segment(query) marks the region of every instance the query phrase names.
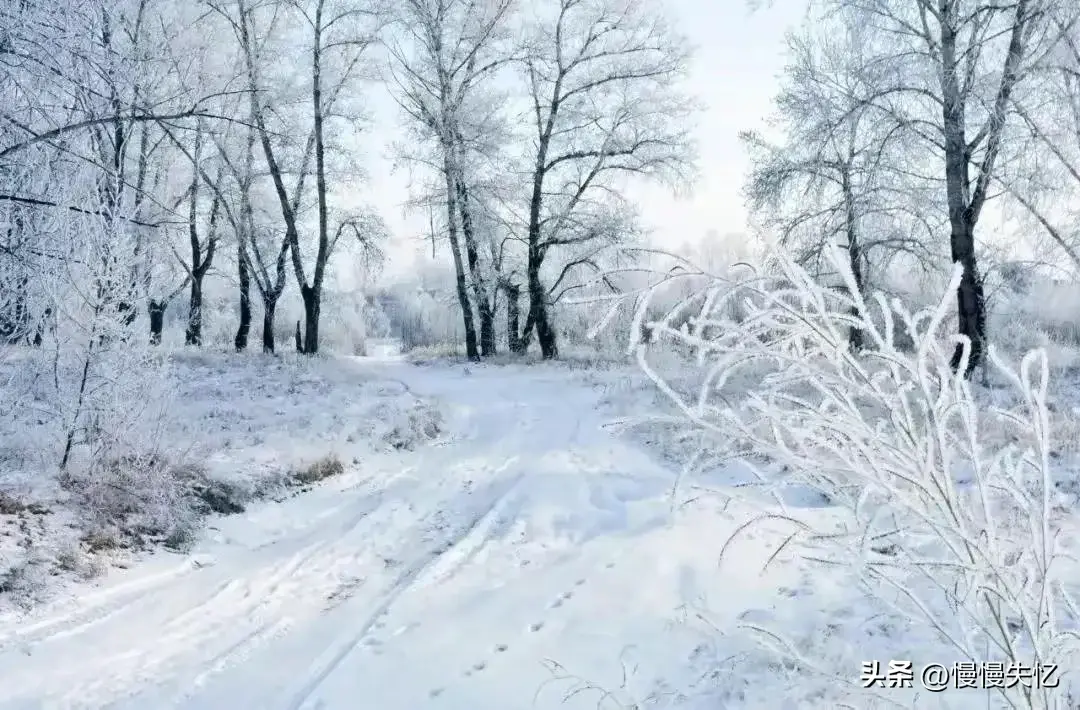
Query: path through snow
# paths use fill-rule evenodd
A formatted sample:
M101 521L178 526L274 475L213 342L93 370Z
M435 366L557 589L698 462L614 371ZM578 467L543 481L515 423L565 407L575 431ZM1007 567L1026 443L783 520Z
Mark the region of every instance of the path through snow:
M355 361L358 371L399 380L416 393L441 399L449 410L450 441L362 463L360 469L283 503L255 506L246 514L217 521L217 532L188 557L164 555L85 595L73 609L0 628L0 708L153 708L230 709L513 710L519 708L597 708L596 692L565 697L574 676L626 693L627 702L654 690L650 681L624 680L629 644L677 635L668 623L677 606L697 598L715 575L718 541L700 540L691 526L669 527L672 474L636 446L605 433L596 406L599 395L555 368L415 367L399 362ZM699 639L685 638L686 647L651 649L649 666L679 666ZM761 579L740 585L742 605L729 582L726 603L739 612L764 588Z

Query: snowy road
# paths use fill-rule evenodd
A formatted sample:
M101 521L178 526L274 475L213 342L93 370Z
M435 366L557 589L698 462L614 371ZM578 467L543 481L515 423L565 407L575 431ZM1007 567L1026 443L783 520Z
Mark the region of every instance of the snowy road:
M667 590L662 581L693 586L676 560L666 569L662 549L650 550L649 536L667 523L672 475L641 450L604 432L596 407L597 393L548 368L420 368L396 362L357 362L356 367L400 380L416 393L440 398L448 408L450 439L437 445L372 461L299 497L217 521L218 529L190 556L163 555L84 595L76 606L0 630L0 708L216 708L384 710L443 709L597 708L596 693L564 698L567 683L555 684L545 658L612 690L622 682L624 644L661 626L687 589Z

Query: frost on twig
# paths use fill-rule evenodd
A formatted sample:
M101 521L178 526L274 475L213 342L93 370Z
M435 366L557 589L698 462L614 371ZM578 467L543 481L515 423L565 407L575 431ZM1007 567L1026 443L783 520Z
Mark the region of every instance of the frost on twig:
M654 343L631 343L641 368L689 421L711 434L717 448L740 448L784 471L783 482L816 488L833 507L827 523L803 514L784 545L791 551L852 575L872 599L938 639L958 660L1057 664L1062 671L1075 666L1077 609L1066 582L1074 567L1062 539L1071 520L1063 516L1052 477L1047 359L1042 351L1030 352L1015 367L990 348L991 368L1016 393L1010 406L990 406L968 380L954 374L949 361L958 340L941 332L960 277L959 267L935 308L912 313L900 301L861 296L842 258L835 262L848 287L840 290L819 284L783 252L770 259L768 269L735 284L713 278L675 306L650 320L650 298L640 298L633 332L650 331ZM657 350L677 351L690 358L699 374L696 392L676 387L651 362ZM1064 708L1067 701L1067 681L1057 689L1001 688L999 700L1013 707ZM853 328L862 332L859 351L848 345ZM764 476L763 481L775 487L776 477ZM850 682L851 670L836 670Z

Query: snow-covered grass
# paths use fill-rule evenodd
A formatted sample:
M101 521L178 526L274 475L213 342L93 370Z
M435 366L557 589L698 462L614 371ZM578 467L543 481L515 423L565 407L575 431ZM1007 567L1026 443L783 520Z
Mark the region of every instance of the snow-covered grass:
M670 507L676 511L672 528L688 536L682 547L669 542L650 559L680 561L695 553L702 557L688 566L703 589L684 598L682 615L673 616L671 630L653 641L665 650L637 658L638 674L660 673L667 688L677 691L669 706L700 709L731 708L939 707L943 708L1002 707L1002 700L991 692L970 690L914 694L920 688L917 674L913 690L889 689L868 696L859 685L861 662L878 659L885 668L891 659L910 659L916 670L929 663L951 664L962 658L923 623L897 612L866 591L859 576L841 566L814 559L791 538L793 520L821 531L850 520L842 505L792 474L763 486L758 476L776 470L734 437L718 440L687 421L673 404L658 394L648 377L630 372L605 372L581 377L604 392L598 404L627 440L641 444L661 456L674 476L669 492ZM1057 460L1062 504L1074 515L1080 502L1075 490L1079 460L1069 452L1073 439L1063 439ZM673 363L663 370L666 381L691 394L701 379L693 368ZM1075 380L1066 382L1054 398L1058 412L1080 405ZM789 649L763 644L762 632L775 632L814 665L793 663ZM676 636L699 637L689 655L678 655L687 649L670 645ZM1075 430L1076 416L1053 416L1059 430ZM1002 400L999 390L980 391L981 401ZM988 445L1005 442L995 432L987 431ZM1066 661L1060 661L1063 690L1067 688ZM787 520L763 517L785 515Z
M36 354L25 350L4 363L5 400L17 404L6 413L0 486L0 605L14 603L24 608L47 598L73 576L88 578L103 574L110 565L130 565L132 555L159 545L183 551L198 540L208 515L241 513L252 501L283 498L327 478L362 469L367 458L382 452L412 449L440 437L443 423L437 406L409 392L401 383L362 376L345 360L329 357L315 359L176 350L155 368L123 373L137 377L160 376L161 411L148 411L137 401L125 400L134 418L102 418L101 427L135 428L146 424L153 436L124 437L125 449L77 458L61 472L57 466L61 443L56 420L43 411L40 375L35 377Z
M745 531L765 522L788 529L776 543L776 553L792 553L816 567L819 574L860 592L857 628L887 619L889 657L911 660L917 677L926 662L1053 663L1060 668L1061 687L1036 689L1013 683L986 700L991 706L1073 708L1075 693L1067 670L1075 667L1079 613L1074 598L1080 573L1074 554L1077 520L1075 501L1076 460L1051 441L1075 432L1077 417L1071 406L1062 411L1051 403L1045 353L1025 355L1018 368L993 355L992 389L984 392L950 372L952 345L939 331L952 292L944 293L939 308L911 315L900 304L849 302L830 289L819 286L789 260L779 258L779 279L763 279L733 287L717 282L648 327L676 349L695 353L698 378L691 384L664 376L641 348L638 361L686 420L698 426L714 456L740 457L754 468L740 483L755 483L756 494L738 496L739 501L758 503L759 513L746 521ZM865 706L906 700L901 693L861 687L851 671L869 646L853 643L829 613L817 612L804 630L772 615L742 625L788 665L793 684L781 696L805 706L816 679L823 702ZM914 350L897 348L892 327L848 316L851 305L866 315L874 306L909 333ZM859 325L868 344L859 354L847 347L848 330ZM725 316L730 298L746 304L747 314L737 321ZM957 706L944 694L920 699L917 707Z

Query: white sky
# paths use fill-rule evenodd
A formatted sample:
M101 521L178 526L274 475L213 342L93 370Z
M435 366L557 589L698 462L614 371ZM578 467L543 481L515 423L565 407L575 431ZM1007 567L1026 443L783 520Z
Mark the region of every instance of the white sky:
M742 130L759 128L770 111L784 59L784 32L802 19L807 0L771 0L767 6L751 12L747 0L664 0L670 16L697 49L687 89L705 104L697 130L701 175L690 196L676 197L665 187L640 190L640 206L644 222L652 231L655 244L671 247L700 240L711 229L721 234L743 231L746 221L740 191L748 164L737 134ZM364 188L367 202L380 208L393 236L387 274L398 273L412 265L416 254L424 252L425 218L420 215L406 216L402 206L407 198L407 171L394 171L388 148L372 155L369 164L371 180ZM376 125L370 137L382 146L390 142L400 120L397 107L386 96L373 98Z

